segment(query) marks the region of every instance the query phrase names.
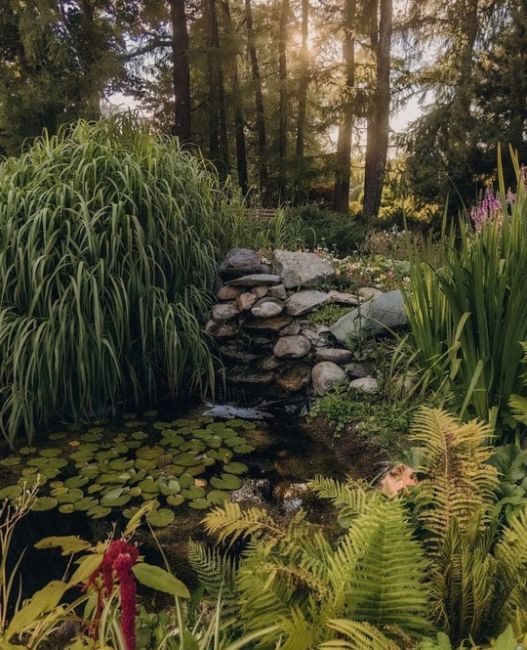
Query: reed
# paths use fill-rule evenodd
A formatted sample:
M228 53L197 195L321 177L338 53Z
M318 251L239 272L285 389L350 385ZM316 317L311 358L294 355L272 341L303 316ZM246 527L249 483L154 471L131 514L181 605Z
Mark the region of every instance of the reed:
M173 139L158 137L141 128L131 117L91 123L81 121L51 137L45 134L23 156L6 160L0 167L0 430L11 445L22 428L31 439L38 427L56 418L81 418L102 413L126 400L138 405L156 400L161 389L177 394L184 390L206 392L214 383L213 361L200 325L207 309L220 255L242 235L243 207L236 195L231 196L210 167L199 157L180 150Z

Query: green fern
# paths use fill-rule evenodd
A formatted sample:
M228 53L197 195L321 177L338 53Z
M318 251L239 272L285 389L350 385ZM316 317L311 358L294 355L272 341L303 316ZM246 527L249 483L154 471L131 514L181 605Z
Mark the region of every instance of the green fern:
M350 621L345 619L336 619L328 622L328 627L341 635L345 639L337 638L324 642L319 646L324 650L340 650L344 649L355 650L398 650L398 646L375 627L368 623L354 621Z

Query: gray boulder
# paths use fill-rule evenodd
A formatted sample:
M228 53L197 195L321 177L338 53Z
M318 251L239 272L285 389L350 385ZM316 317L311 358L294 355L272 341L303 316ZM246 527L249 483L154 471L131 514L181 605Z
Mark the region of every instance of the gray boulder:
M371 287L362 287L358 289L358 296L364 301L370 300L382 294L383 292L377 288Z
M369 376L355 379L349 383L349 387L358 391L366 393L375 394L379 392L379 384L377 379L373 377Z
M360 302L358 296L350 293L340 292L332 289L329 293L329 299L335 304L347 306L347 305L354 306L358 305Z
M398 289L387 293L383 293L354 309L337 321L331 328L331 332L336 339L342 343L346 343L351 338L357 339L367 335L376 335L384 333L388 330L401 328L407 324L407 318L404 309L404 300L402 294Z
M235 278L246 275L258 273L266 273L270 272L269 266L262 263L261 257L253 250L244 248L234 248L229 251L220 267L219 271L222 278L229 279Z
M268 290L268 295L275 298L286 301L287 297L287 293L285 287L282 285L275 285L277 286L270 287Z
M284 303L277 299L266 297L257 301L251 310L253 316L261 318L272 318L281 314L285 307Z
M212 307L212 313L213 319L218 321L225 320L229 320L234 318L238 316L239 311L236 305L228 303L224 303L222 304L217 304Z
M222 301L227 300L235 300L243 292L242 288L223 286L218 290L217 294L217 298Z
M320 396L325 394L334 386L345 382L347 379L346 373L337 365L330 361L324 361L315 365L312 370L311 376L313 388L316 394Z
M274 272L280 275L286 289L295 288L306 288L319 286L321 283L332 281L335 277L335 271L329 263L314 253L298 252L293 252L282 250L277 250L273 252L272 263L272 267Z
M311 351L311 344L307 338L301 335L297 335L295 336L288 336L280 337L276 343L273 350L275 356L279 358L300 358L305 356Z
M351 362L353 358L352 352L348 350L340 348L320 348L316 350L315 358L317 362L330 361L340 366Z
M305 290L291 295L286 302L287 313L292 316L299 316L307 313L311 311L316 307L328 301L329 299L329 294L316 290Z

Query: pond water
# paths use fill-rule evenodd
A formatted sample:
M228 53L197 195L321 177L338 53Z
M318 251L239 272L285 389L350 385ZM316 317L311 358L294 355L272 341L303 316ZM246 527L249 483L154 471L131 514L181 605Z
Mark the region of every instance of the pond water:
M297 415L289 415L282 409L267 418L266 414L231 406L211 409L210 405L186 408L176 405L168 409L142 414L125 414L121 417L88 423L81 428L72 427L52 432L45 442L0 455L0 489L46 474L47 478L41 490L43 510L30 513L18 526L11 552L12 563L24 552L23 575L24 594L29 595L49 581L61 577L69 558L62 558L57 551L40 551L33 548L35 542L50 535L76 535L93 542L120 532L141 501L155 499L161 516L151 520L157 538L178 576L190 583L194 580L186 560L186 547L189 537L199 539L204 537L200 522L208 507L220 504L225 498L272 509L275 515L286 517L301 507L310 508L310 496L306 492L306 481L320 473L344 478L351 464L319 437ZM142 527L136 538L147 561L160 562L158 549L147 527ZM319 504L313 515L320 518L325 515ZM253 416L266 418L254 421Z

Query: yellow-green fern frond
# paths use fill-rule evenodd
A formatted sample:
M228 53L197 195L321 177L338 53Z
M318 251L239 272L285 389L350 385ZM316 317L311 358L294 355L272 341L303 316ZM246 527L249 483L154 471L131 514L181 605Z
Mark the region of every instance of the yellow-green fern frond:
M454 519L463 530L479 513L483 512L482 524L486 519L486 514L492 503L498 486L497 470L487 463L492 453L487 443L493 430L487 425L477 421L462 423L450 414L438 409L421 408L416 416L410 438L421 447L422 457L426 459L418 471L421 476L414 492L418 518L422 526L429 534L429 544L438 552Z
M319 647L324 650L399 650L399 646L389 639L377 628L369 623L342 619L335 619L328 622L328 627L338 633L340 636L331 640L322 643Z
M426 582L428 565L419 542L415 539L402 502L398 500L386 500L377 507L359 516L345 537L340 541L333 560L331 579L335 596L335 610L345 611L351 619L372 623L378 627L399 626L406 634L419 635L429 628L428 613L428 588Z
M330 499L338 510L338 519L339 523L342 527L347 528L351 525L356 516L365 512L367 508L372 506L384 499L383 495L366 484L358 481L355 482L351 481L345 483L329 478L317 476L310 484L310 486L320 498Z
M238 503L226 502L223 507L217 507L213 509L205 516L203 522L207 532L216 536L221 543L228 540L232 543L258 534L266 534L277 540L282 538L287 534L283 526L279 526L264 509L254 508L242 509Z
M228 608L233 602L235 598L235 580L238 563L236 559L223 553L221 553L219 549L206 547L202 544L190 541L188 548L188 556L190 564L210 599L215 600L221 596L224 608Z

